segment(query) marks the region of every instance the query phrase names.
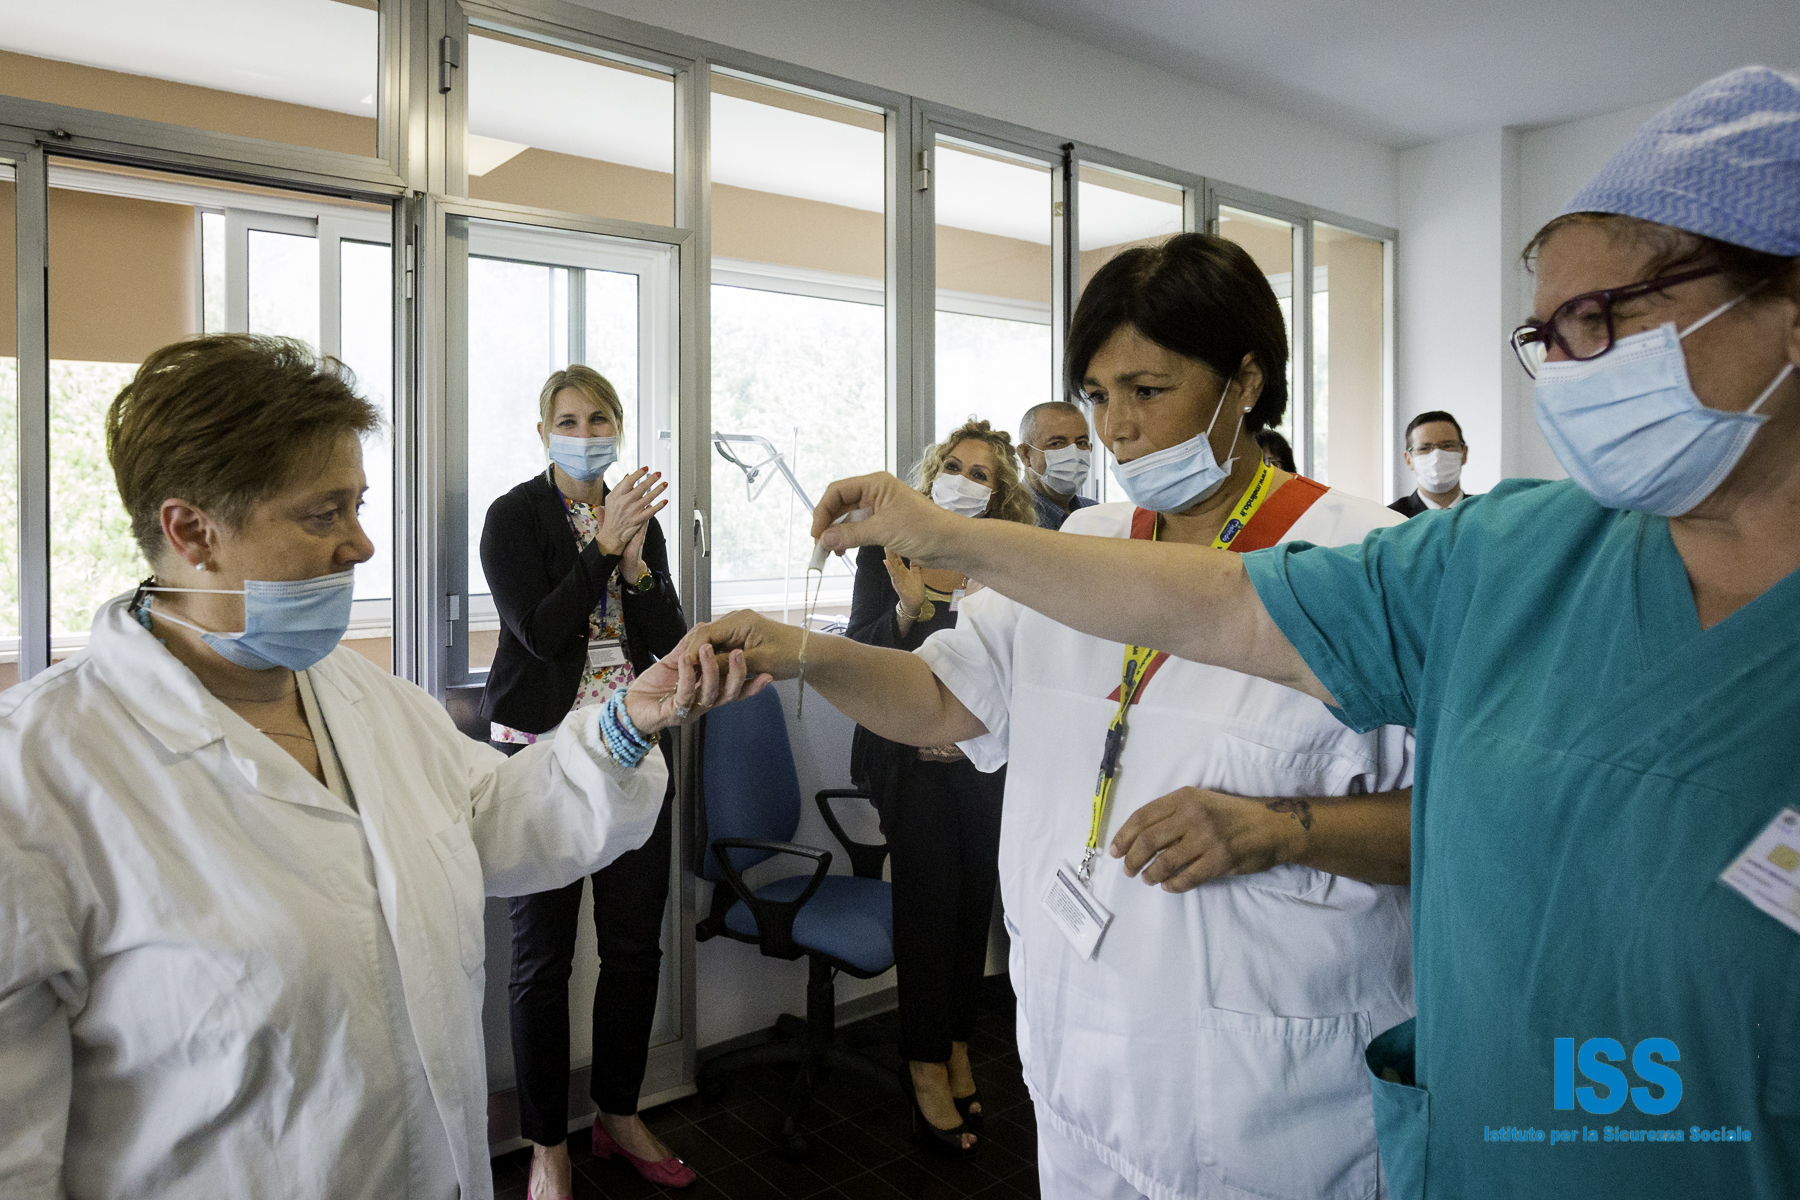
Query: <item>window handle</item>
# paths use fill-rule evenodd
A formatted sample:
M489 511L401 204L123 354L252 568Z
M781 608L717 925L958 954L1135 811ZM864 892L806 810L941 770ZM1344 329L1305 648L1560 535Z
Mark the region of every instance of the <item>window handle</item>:
M704 512L697 508L694 512L693 528L694 532L694 540L699 549L702 559L710 559L710 554L706 532Z

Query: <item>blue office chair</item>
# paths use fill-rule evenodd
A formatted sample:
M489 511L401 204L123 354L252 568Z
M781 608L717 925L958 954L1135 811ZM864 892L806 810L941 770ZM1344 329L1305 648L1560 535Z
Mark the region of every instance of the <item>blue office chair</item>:
M869 797L861 790L827 789L814 797L825 822L849 854L854 875L828 875L832 852L791 842L802 812L798 778L777 693L771 687L755 696L706 714L701 746L702 877L715 884L711 912L696 928L700 942L720 935L759 945L763 955L792 961L805 956L809 965L806 1019L783 1013L769 1042L715 1056L700 1066L696 1085L713 1094L731 1071L772 1064L798 1064L784 1110L780 1147L788 1157L803 1158L808 1148L799 1123L815 1089L832 1071L852 1072L896 1094L903 1093L898 1074L836 1039L834 979L839 970L857 978L872 978L894 965L890 885L880 878L888 847L855 842L845 832L831 806L834 800ZM815 864L812 874L783 878L752 892L741 872L778 854L806 859Z

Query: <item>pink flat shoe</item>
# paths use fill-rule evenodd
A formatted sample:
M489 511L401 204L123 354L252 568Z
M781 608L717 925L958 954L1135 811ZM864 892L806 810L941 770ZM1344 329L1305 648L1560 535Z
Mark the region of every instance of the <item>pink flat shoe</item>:
M606 1130L597 1117L592 1130L592 1148L595 1159L610 1159L616 1155L621 1157L628 1163L648 1182L665 1187L685 1187L697 1180L697 1174L675 1155L659 1161L651 1161L637 1157L618 1144Z

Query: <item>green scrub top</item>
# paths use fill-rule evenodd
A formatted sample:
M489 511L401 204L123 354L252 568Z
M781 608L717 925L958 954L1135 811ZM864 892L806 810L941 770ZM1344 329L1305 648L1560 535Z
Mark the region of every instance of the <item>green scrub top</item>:
M1417 1017L1370 1047L1376 1123L1392 1198L1800 1196L1800 936L1719 881L1719 876L1786 806L1800 805L1800 571L1705 632L1665 519L1602 508L1572 484L1521 480L1338 549L1293 543L1243 556L1263 605L1359 731L1391 723L1417 728L1411 866Z

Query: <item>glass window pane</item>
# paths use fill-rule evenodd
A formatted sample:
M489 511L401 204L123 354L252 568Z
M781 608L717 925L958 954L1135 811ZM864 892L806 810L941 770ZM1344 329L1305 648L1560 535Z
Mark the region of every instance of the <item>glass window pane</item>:
M833 479L879 470L885 465L885 116L878 111L760 80L715 71L712 80L712 414L712 591L715 614L749 606L796 623L803 616L811 505ZM827 621L847 615L853 577L846 562L834 558L827 566L815 615Z
M59 0L55 3L9 5L0 32L0 74L6 95L369 157L378 154L376 111L378 87L379 20L375 0L175 0Z
M53 657L64 657L83 644L97 606L134 585L150 570L134 544L106 457L103 421L106 407L150 352L201 330L262 332L299 337L326 353L336 353L357 372L360 391L390 413L392 261L385 240L391 219L388 209L259 188L200 182L155 173L52 162L50 176L51 604ZM356 610L346 645L390 666L391 518L391 454L382 434L364 445L369 488L363 520L379 557L357 569ZM338 289L329 297L321 295L322 256L342 249ZM350 231L367 240L359 245L343 236ZM255 203L280 213L253 211Z
M1118 253L1133 246L1156 245L1184 229L1185 193L1181 188L1120 171L1083 164L1078 167L1078 203L1080 242L1080 287L1084 288L1095 272Z
M248 332L298 338L316 351L320 343L320 250L316 236L305 236L254 229L248 230Z
M18 538L18 381L16 347L16 283L15 190L12 165L0 161L0 691L18 681L19 611Z
M355 596L358 601L391 601L393 593L392 292L392 257L389 245L344 239L339 242L340 266L340 358L355 375L359 392L380 409L386 421L383 428L363 441L363 463L367 486L360 520L376 549L371 559L355 568ZM383 637L392 626L384 621ZM384 662L391 664L391 646Z
M1312 439L1316 478L1355 494L1385 502L1390 499L1383 476L1384 318L1384 242L1316 222L1314 229L1313 367L1314 387Z
M1052 175L1047 165L1009 157L971 144L939 137L933 155L936 220L937 341L935 386L936 438L941 439L972 416L1017 435L1020 418L1029 407L1060 396L1052 354Z
M647 343L674 349L672 257L666 248L579 233L468 220L468 371L466 378L469 628L467 671L482 672L492 665L500 624L480 558L480 539L490 505L515 485L547 471L547 457L540 424L539 397L549 374L578 362L592 367L614 385L626 414L618 461L605 474L611 484L645 463L673 482L672 431L674 380L673 362L647 358L639 349ZM668 539L671 570L677 570L678 542ZM666 539L675 522L667 509L660 518Z
M668 226L673 224L674 90L672 76L489 29L470 29L465 77L468 81L468 134L466 157L471 198Z
M1299 427L1298 398L1294 385L1295 348L1292 342L1292 312L1294 245L1294 225L1286 221L1251 212L1221 207L1219 214L1219 236L1241 245L1251 255L1268 279L1275 293L1289 332L1290 356L1287 371L1290 401L1284 420L1274 429L1293 445L1298 465L1306 471L1304 447L1296 444L1294 430Z

